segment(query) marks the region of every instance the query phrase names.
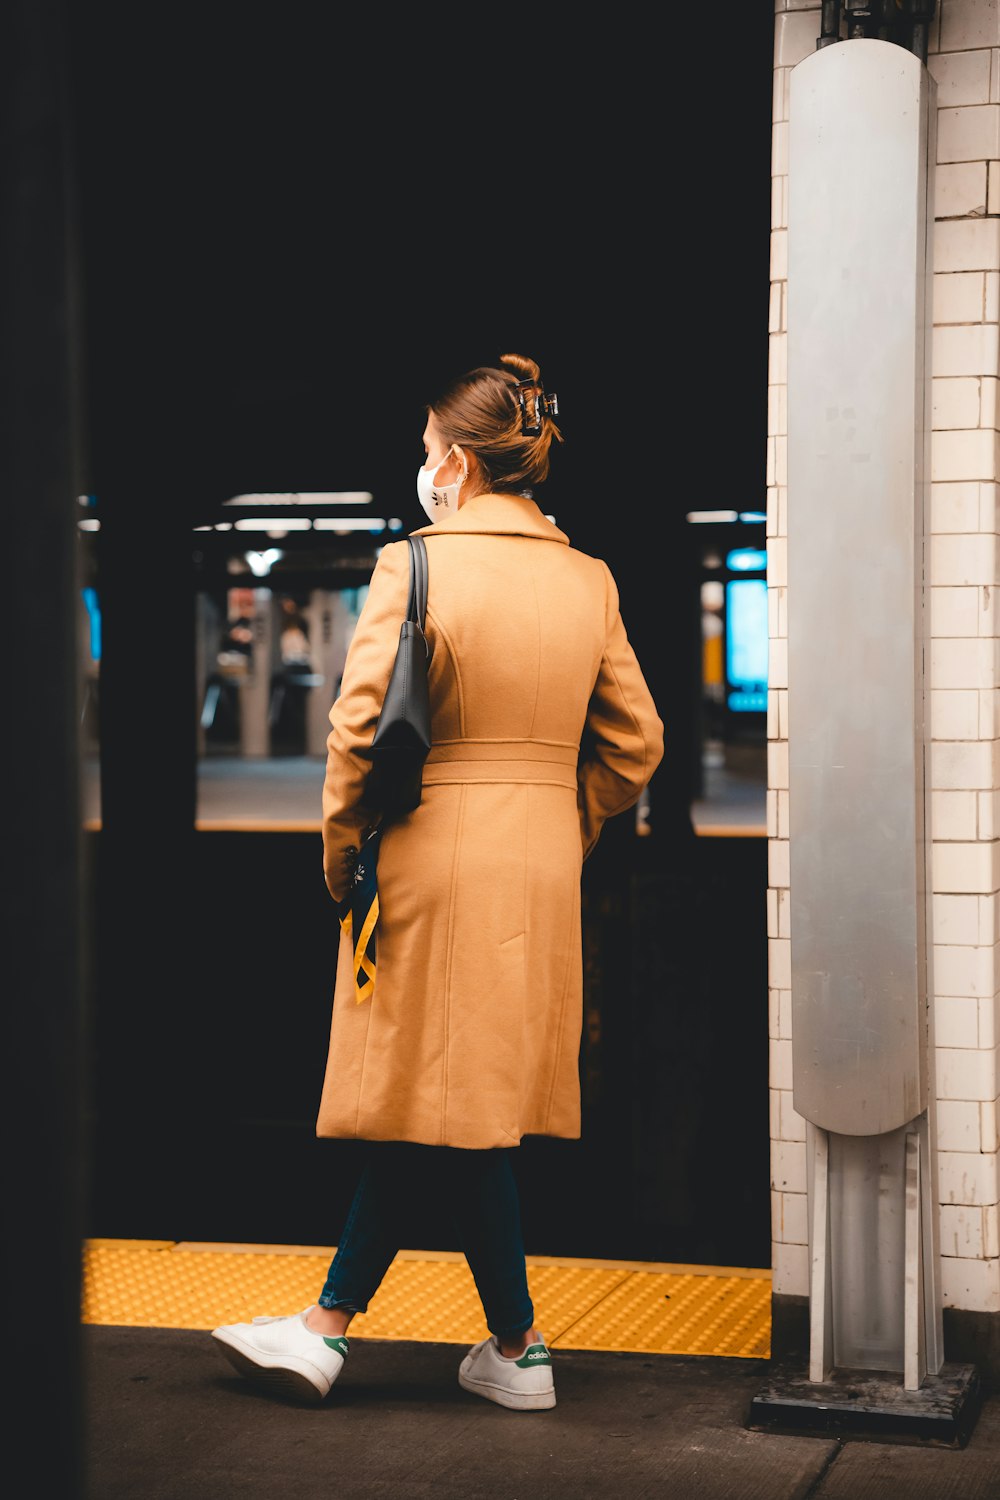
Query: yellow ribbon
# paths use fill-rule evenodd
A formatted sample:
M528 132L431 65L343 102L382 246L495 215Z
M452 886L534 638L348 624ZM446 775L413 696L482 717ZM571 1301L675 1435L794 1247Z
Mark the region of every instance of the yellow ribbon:
M370 937L378 919L379 909L377 892L373 899L357 940L353 945L353 966L355 989L355 1003L359 1004L371 998L374 991L376 972L376 965L368 956L366 951ZM341 919L341 925L344 932L348 937L352 936L353 925L351 913L348 909L346 916ZM359 976L362 972L365 976L364 981L359 982Z

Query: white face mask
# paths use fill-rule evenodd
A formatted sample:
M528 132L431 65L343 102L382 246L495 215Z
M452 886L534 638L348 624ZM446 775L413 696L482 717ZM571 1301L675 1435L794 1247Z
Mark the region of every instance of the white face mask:
M450 455L446 455L432 470L422 467L417 472L417 492L420 503L429 520L433 523L457 512L459 493L466 476L463 472L457 480L448 485L436 485L434 481L437 473Z

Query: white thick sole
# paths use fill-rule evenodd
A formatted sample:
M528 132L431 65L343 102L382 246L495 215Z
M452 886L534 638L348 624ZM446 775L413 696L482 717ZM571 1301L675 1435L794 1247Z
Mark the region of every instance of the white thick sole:
M328 1395L333 1383L319 1368L305 1359L289 1353L281 1354L264 1352L245 1342L229 1328L220 1328L212 1333L222 1352L239 1374L267 1386L278 1394L291 1396L309 1404L318 1404Z
M538 1392L516 1391L497 1383L475 1380L469 1376L463 1363L459 1370L458 1378L460 1386L471 1393L476 1394L510 1409L521 1410L542 1410L556 1407L556 1398L554 1388Z

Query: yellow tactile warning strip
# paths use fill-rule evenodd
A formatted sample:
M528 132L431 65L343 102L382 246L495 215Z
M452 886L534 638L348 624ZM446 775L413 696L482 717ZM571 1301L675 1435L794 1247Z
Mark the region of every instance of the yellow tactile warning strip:
M296 819L253 818L241 817L196 818L195 831L252 832L322 832L322 822L316 818ZM694 832L701 837L767 837L766 823L756 824L723 824L695 826ZM81 823L85 831L102 831L102 820L98 818L88 818Z
M769 1358L771 1271L640 1262L558 1259L527 1257L529 1286L539 1327L552 1348ZM158 1241L93 1239L84 1246L82 1319L85 1323L209 1330L221 1324L300 1311L319 1295L335 1247L263 1246ZM486 1336L481 1304L465 1258L457 1252L402 1251L397 1255L367 1313L356 1316L350 1328L351 1337L471 1344Z
M197 831L250 832L303 832L318 833L322 831L322 821L317 818L250 818L241 816L237 817L196 818L194 826ZM81 823L85 831L101 831L103 827L101 818L87 818Z
M767 836L766 824L720 824L696 827L694 832L701 837L752 837L763 838Z
M196 818L195 827L197 831L296 832L320 832L323 824L317 819L286 819L234 817L230 818L206 818ZM718 824L714 825L695 826L695 833L702 837L752 837L763 838L767 836L766 824ZM87 831L100 831L103 825L100 818L85 819L82 826Z

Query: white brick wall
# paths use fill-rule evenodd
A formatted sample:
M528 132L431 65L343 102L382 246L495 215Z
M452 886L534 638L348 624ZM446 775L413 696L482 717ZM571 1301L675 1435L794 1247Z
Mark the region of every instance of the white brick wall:
M997 0L938 0L927 64L937 83L938 126L935 195L932 367L932 485L927 548L931 645L928 682L931 736L929 821L932 840L932 1026L943 1304L1000 1313L1000 757L1000 647L996 595L1000 582L998 379L1000 375L1000 15ZM776 0L773 93L768 422L766 459L770 664L768 703L768 943L773 1290L790 1296L808 1294L805 1123L792 1107L788 817L786 523L787 148L789 72L813 51L820 31L820 6L807 0Z

